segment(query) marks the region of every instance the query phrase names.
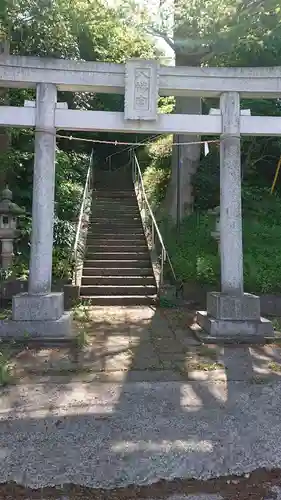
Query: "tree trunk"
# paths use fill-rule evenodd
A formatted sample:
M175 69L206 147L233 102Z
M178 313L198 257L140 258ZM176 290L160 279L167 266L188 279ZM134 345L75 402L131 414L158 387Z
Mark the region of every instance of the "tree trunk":
M184 216L190 214L193 209L192 178L199 166L201 145L181 145L179 146L173 146L172 161L172 171L170 184L167 192L166 205L170 217L175 224L180 221ZM176 97L176 113L183 114L201 114L201 98L197 97ZM199 60L196 65L194 59L191 60L188 55L176 54L176 66L199 65ZM200 140L200 136L180 135L174 135L173 143L179 143L192 142Z

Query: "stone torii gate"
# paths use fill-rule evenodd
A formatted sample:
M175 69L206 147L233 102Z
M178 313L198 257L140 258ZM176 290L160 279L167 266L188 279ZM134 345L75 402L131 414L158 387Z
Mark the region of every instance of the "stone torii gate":
M240 112L240 97L280 98L281 78L281 68L222 68L160 67L156 61L130 60L125 65L27 57L0 56L0 87L37 88L36 103L26 102L24 107L0 106L0 126L25 127L35 127L35 155L33 188L32 233L29 282L28 293L13 297L12 320L0 323L0 335L20 336L27 332L31 335L44 336L71 336L71 314L63 312L63 293L51 293L55 168L55 151L56 129L72 130L186 134L203 135L220 135L220 190L221 292L208 293L207 312L198 312L198 321L210 337L222 339L226 336L238 341L249 337L254 341L273 334L273 328L270 322L260 317L260 297L244 293L243 280L242 216L241 212L240 135L281 135L281 119L277 117L245 116ZM63 103L57 103L57 90L125 94L125 113L112 112L68 110ZM157 114L158 95L216 97L220 99L220 114L205 116L199 115Z

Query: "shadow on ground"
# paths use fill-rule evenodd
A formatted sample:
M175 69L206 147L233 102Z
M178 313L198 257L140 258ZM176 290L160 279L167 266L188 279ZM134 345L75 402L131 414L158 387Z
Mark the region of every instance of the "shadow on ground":
M173 478L196 478L198 492L206 490L204 480L214 477L245 474L257 469L279 467L281 462L281 426L280 417L281 395L278 369L273 376L268 363L279 363L280 357L279 348L273 346L228 348L199 346L187 328L193 320L193 312L158 310L147 308L115 308L105 311L95 307L91 312L91 326L88 335L93 337L91 346L83 349L83 361L97 366L86 374L69 371L68 376L61 376L50 366L45 370L41 365L50 364L49 358L33 356L33 361L38 360L38 370L29 376L30 359L26 364L25 377L20 384L3 389L0 405L0 481L14 481L36 488L48 485L64 485L72 483L95 488L126 488L130 485L145 485L166 479L166 491ZM130 495L123 490L123 498L133 498L132 489ZM205 369L198 370L198 366L202 368L202 358L206 364ZM189 375L195 370L198 376L194 379Z

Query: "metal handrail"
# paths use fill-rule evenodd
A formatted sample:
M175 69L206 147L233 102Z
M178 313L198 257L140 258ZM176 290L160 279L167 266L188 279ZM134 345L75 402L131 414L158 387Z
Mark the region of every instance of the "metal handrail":
M88 169L84 188L77 227L76 234L73 251L74 269L74 276L73 281L75 285L78 285L78 260L79 254L78 250L79 246L79 242L81 237L81 232L83 228L83 223L86 205L87 200L92 187L92 181L93 159L93 150L92 150Z
M178 282L172 263L166 248L156 220L150 205L146 194L142 175L138 160L135 154L132 153L132 174L134 186L138 188L141 187L142 196L150 217L151 219L151 238L152 252L155 248L155 237L157 234L161 249L160 277L160 285L164 284L163 283L164 277L164 265L167 260L170 267L175 283ZM145 208L143 203L142 209Z
M109 162L108 163L109 167L109 171L111 171L112 157L116 155L121 154L127 151L129 152L133 150L132 145L129 145L129 146L125 148L120 151L115 152L109 155L105 158L105 163ZM149 138L144 139L141 141L140 142L145 144L148 140L152 140L158 138L160 134L154 134L154 135L147 137Z

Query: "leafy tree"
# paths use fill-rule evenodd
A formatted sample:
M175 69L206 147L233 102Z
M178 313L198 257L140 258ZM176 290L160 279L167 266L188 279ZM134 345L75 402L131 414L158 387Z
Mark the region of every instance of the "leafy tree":
M153 47L147 36L120 17L116 10L108 6L105 0L25 0L2 0L0 8L0 31L3 40L9 41L11 55L19 55L79 59L93 61L122 62L131 57L151 57L155 54ZM70 226L77 217L88 164L85 154L90 152L91 144L76 141L58 140L56 172L56 206L55 241L58 259L68 254L72 244L68 239L73 236ZM28 214L31 210L34 135L32 130L10 130L11 139L9 152L5 154L5 160L1 158L2 171L5 171L5 180L13 190L16 202L26 207ZM59 99L67 102L70 108L119 110L123 109L123 96L79 92L81 93L60 93ZM11 89L7 96L12 105L23 105L24 99L34 99L35 94L33 89ZM30 220L27 220L23 246L27 245L26 234L30 229ZM81 137L99 138L98 134L80 133ZM57 265L57 271L61 273L61 267Z
M278 0L163 0L159 0L158 16L150 16L147 8L146 16L142 15L144 24L149 32L162 37L174 51L176 65L199 66L205 65L226 66L267 66L279 64L280 59L281 11ZM200 146L192 145L173 148L171 181L167 193L166 206L170 215L175 220L179 211L180 218L191 210L191 180L199 165L200 159ZM256 171L256 166L263 162L276 157L280 149L279 141L266 139L257 141L249 138L243 141L243 172L245 176ZM201 98L179 97L176 100L176 113L201 113ZM274 114L279 113L279 105L274 101L267 101L267 114ZM177 190L178 176L177 169L181 161L180 176L180 207L177 211ZM183 136L174 137L174 142L189 142L197 139L193 136ZM257 102L251 101L250 105L253 115L259 106ZM204 99L203 105L206 113L211 105ZM241 104L249 107L249 102Z

